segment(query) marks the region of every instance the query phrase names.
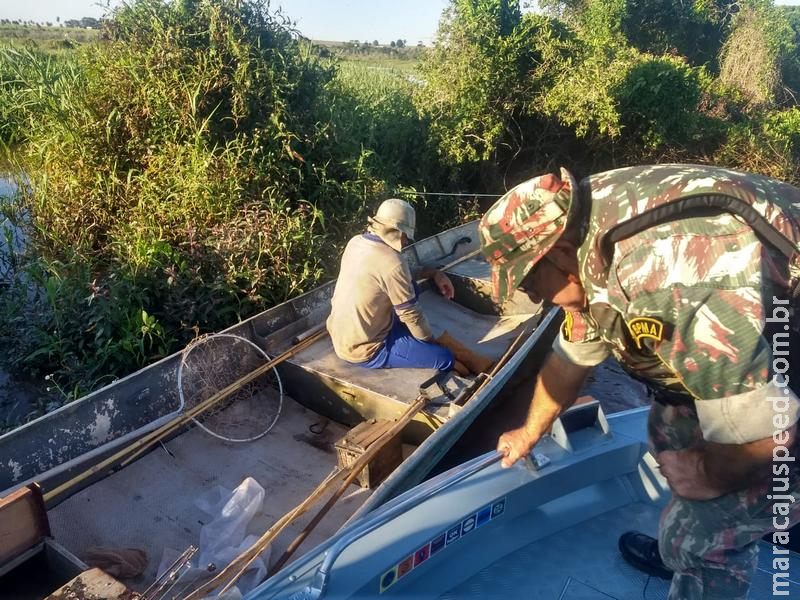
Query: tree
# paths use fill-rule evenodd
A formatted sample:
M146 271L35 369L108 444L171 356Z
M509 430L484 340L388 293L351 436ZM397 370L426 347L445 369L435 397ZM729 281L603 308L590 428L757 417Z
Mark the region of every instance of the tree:
M97 18L85 17L80 20L80 27L94 29L100 29L100 22Z
M376 39L375 41L374 39L372 43L374 47L375 45L376 47L380 45L378 40Z
M395 43L395 45L397 48L401 48L405 47L406 41L402 39L398 39Z
M752 0L744 5L734 21L733 30L723 46L720 61L720 80L739 90L747 101L753 106L765 106L783 100L785 78L793 81L798 65L796 35L785 13L770 3L758 0Z
M568 33L554 20L540 15L528 14L523 17L519 0L452 0L441 22L433 46L425 55L421 64L422 78L428 82L419 92L419 107L431 118L431 130L442 154L453 163L485 161L504 162L517 156L531 134L538 97L551 87L554 78L565 65L564 58L572 52Z
M668 54L684 56L693 65L708 65L716 69L717 57L729 24L741 3L734 0L705 0L694 2L687 2L683 0L624 0L620 2L605 2L601 0L541 0L540 5L547 14L563 19L585 33L587 39L603 35L601 30L615 31L639 51L657 55Z

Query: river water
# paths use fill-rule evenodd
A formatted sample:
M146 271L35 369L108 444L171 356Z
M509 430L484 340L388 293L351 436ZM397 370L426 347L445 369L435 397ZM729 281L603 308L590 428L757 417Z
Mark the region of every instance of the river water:
M35 387L32 383L16 379L2 369L2 357L0 357L0 433L7 429L13 424L24 422L26 417L35 409L38 394ZM9 260L10 252L20 252L24 245L24 238L21 231L8 221L0 213L0 294L3 294L3 279L8 276ZM0 176L0 203L16 195L17 185L9 179ZM10 234L11 246L9 248L7 233Z

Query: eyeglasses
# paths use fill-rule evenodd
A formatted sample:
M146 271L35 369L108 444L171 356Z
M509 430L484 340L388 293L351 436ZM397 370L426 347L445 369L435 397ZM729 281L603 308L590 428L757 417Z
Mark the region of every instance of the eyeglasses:
M541 276L542 272L542 265L546 262L548 263L566 277L570 274L545 254L528 272L516 288L525 293L536 293L537 282Z
M517 287L518 290L524 293L531 293L535 292L536 282L541 272L541 265L547 257L542 257L526 274Z

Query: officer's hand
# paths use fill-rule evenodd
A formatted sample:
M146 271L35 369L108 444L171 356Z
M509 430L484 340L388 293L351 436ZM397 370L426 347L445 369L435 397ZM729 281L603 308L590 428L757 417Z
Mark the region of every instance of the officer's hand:
M686 449L675 451L664 451L655 456L661 471L673 492L679 496L692 500L710 500L723 495L728 492L709 478L706 472L703 452L695 449Z
M454 287L448 276L440 271L437 271L433 277L433 281L440 293L447 299L452 300L454 296Z
M516 461L526 456L538 441L538 437L533 436L523 427L506 432L501 435L498 441L497 450L505 455L501 462L501 467L506 468L511 467Z

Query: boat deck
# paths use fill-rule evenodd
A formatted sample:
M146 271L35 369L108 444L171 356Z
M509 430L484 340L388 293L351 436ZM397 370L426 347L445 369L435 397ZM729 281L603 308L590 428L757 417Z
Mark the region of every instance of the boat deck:
M49 511L53 535L63 545L81 559L91 547L136 548L147 551L149 563L143 576L125 583L140 592L154 580L160 563L175 557L192 544L199 545L201 527L211 519L195 505L197 498L220 487L232 491L249 475L265 489L264 506L252 520L247 531L259 535L307 496L331 471L336 463L335 442L346 434L347 428L326 420L285 396L282 413L272 432L259 440L245 444L222 443L196 427L167 442L139 460L74 495ZM335 533L371 492L351 485L351 489L333 508L312 533L301 549L311 547ZM303 528L315 510L285 530L275 541L271 556L273 562ZM328 422L318 436L309 430L312 425Z
M525 325L537 316L530 314L501 316L480 314L452 301L448 301L437 293L429 290L421 294L420 301L423 310L436 336L447 330L462 344L483 355L496 361L501 357ZM404 403L410 403L418 396L420 384L438 373L435 369L365 369L342 360L335 355L330 338L326 336L292 358L290 362L311 371Z
M594 404L573 410L562 418L560 426L536 445L537 459L545 458L537 469L523 463L503 470L492 451L429 480L362 517L247 595L246 600L275 600L322 585L326 598L423 598L445 600L519 598L557 600L666 600L670 584L645 575L626 564L618 552L618 536L632 529L655 535L661 509L669 499L669 489L646 445L646 409L633 409L605 418ZM772 546L760 541L760 556L749 599L760 600L772 596ZM800 555L790 554L789 596L800 595Z
M655 535L659 516L659 508L647 503L634 503L613 510L534 542L480 570L469 579L440 596L440 600L462 600L470 598L493 599L517 598L559 600L666 600L670 582L643 574L626 563L617 550L618 536L629 530L636 530ZM762 541L758 566L749 597L754 600L765 599L772 596L772 581L771 546ZM800 556L792 552L790 573L795 574L790 586L789 597L800 597Z

